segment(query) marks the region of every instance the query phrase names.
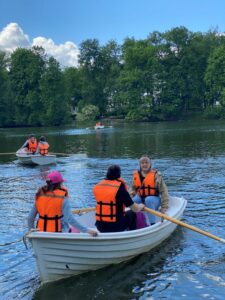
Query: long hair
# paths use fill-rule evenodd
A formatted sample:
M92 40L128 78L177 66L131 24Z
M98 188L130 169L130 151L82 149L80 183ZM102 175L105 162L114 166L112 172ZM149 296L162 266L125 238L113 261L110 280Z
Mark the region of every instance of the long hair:
M36 194L36 197L40 196L39 195L44 193L44 194L50 191L54 191L54 190L59 188L61 187L61 183L52 183L50 180L46 180L46 185L45 185L40 188L39 189Z

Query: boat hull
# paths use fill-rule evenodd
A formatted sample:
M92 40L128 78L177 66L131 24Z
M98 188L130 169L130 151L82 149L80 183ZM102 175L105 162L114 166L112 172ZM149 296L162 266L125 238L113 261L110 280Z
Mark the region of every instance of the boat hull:
M148 251L157 246L172 234L177 225L165 220L163 222L159 222L152 226L137 230L114 233L101 233L96 237L92 237L87 234L81 233L51 233L35 232L28 235L28 238L31 240L35 255L40 276L42 282L52 281L93 270L96 270L112 264L117 264L121 262L126 261L140 254ZM173 198L173 202L179 206L175 213L170 215L180 220L186 205L186 201L182 198ZM91 215L94 217L94 213L92 212L80 217L80 221L88 226L93 225Z
M38 155L20 154L16 154L17 157L20 163L27 165L44 165L55 164L56 162L56 155L47 155L41 156L43 155Z
M100 129L104 129L105 126L103 125L98 125L94 126L95 131L96 130Z

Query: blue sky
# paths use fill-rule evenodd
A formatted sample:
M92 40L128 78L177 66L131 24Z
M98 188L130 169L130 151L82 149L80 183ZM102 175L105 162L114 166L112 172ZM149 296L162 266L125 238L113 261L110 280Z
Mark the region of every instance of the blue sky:
M31 44L35 38L40 37L52 40L55 46L60 44L64 44L68 41L74 43L76 47L84 40L90 38L97 38L103 46L110 40L115 39L120 45L126 37L133 37L136 39L143 39L147 37L149 33L155 30L162 32L166 31L178 26L185 26L191 31L198 31L205 32L211 29L218 28L220 32L225 32L225 0L156 0L55 0L0 0L0 34L9 23L16 23L23 33L28 37ZM2 39L0 35L0 48Z

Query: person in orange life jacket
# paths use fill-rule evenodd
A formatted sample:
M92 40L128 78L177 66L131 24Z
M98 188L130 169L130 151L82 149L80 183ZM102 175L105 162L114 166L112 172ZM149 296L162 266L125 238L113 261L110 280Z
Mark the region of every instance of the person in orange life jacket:
M103 123L99 121L95 123L97 124L94 126L103 126Z
M126 184L124 182L120 177L121 173L120 167L116 165L111 165L107 171L106 178L94 186L93 191L96 202L96 225L97 229L101 232L116 232L123 231L129 228L128 219L125 214L125 206L130 208L133 212L138 212L144 209L144 204L138 204L134 203L127 190Z
M133 175L133 179L131 188L130 193L133 198L132 198L135 203L143 203L149 208L156 210L161 206L161 212L166 213L168 206L169 199L168 190L166 185L160 173L155 170L151 168L151 159L147 156L142 156L139 161L140 163L140 170L135 170ZM155 216L151 214L146 214L151 225L155 224L156 220Z
M35 154L35 153L37 149L37 141L34 135L32 133L28 138L24 144L21 148L23 148L27 149L27 152L31 154Z
M47 155L48 153L49 145L47 141L46 140L45 136L41 136L38 144L37 147L36 153L39 154L43 155Z
M40 231L55 232L69 232L69 224L77 228L81 232L86 232L93 236L97 236L97 231L87 228L80 224L75 218L72 214L69 202L67 198L67 190L62 185L64 180L61 174L56 171L54 171L47 175L46 185L42 187L37 191L36 196L35 202L29 214L28 219L28 228L31 229L36 227L34 225L37 214L38 216L37 227Z

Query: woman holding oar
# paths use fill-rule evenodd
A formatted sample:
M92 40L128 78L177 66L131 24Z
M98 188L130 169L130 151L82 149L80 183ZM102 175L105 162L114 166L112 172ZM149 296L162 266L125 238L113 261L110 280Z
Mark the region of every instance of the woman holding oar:
M151 159L147 156L142 156L139 161L140 163L140 169L134 171L133 175L133 179L131 188L130 193L133 197L133 201L137 203L144 203L147 207L152 209L157 210L161 207L161 212L164 213L167 211L168 207L169 197L167 187L163 179L161 174L156 170L152 169ZM148 214L149 224L154 225L156 221L155 216L151 214Z

